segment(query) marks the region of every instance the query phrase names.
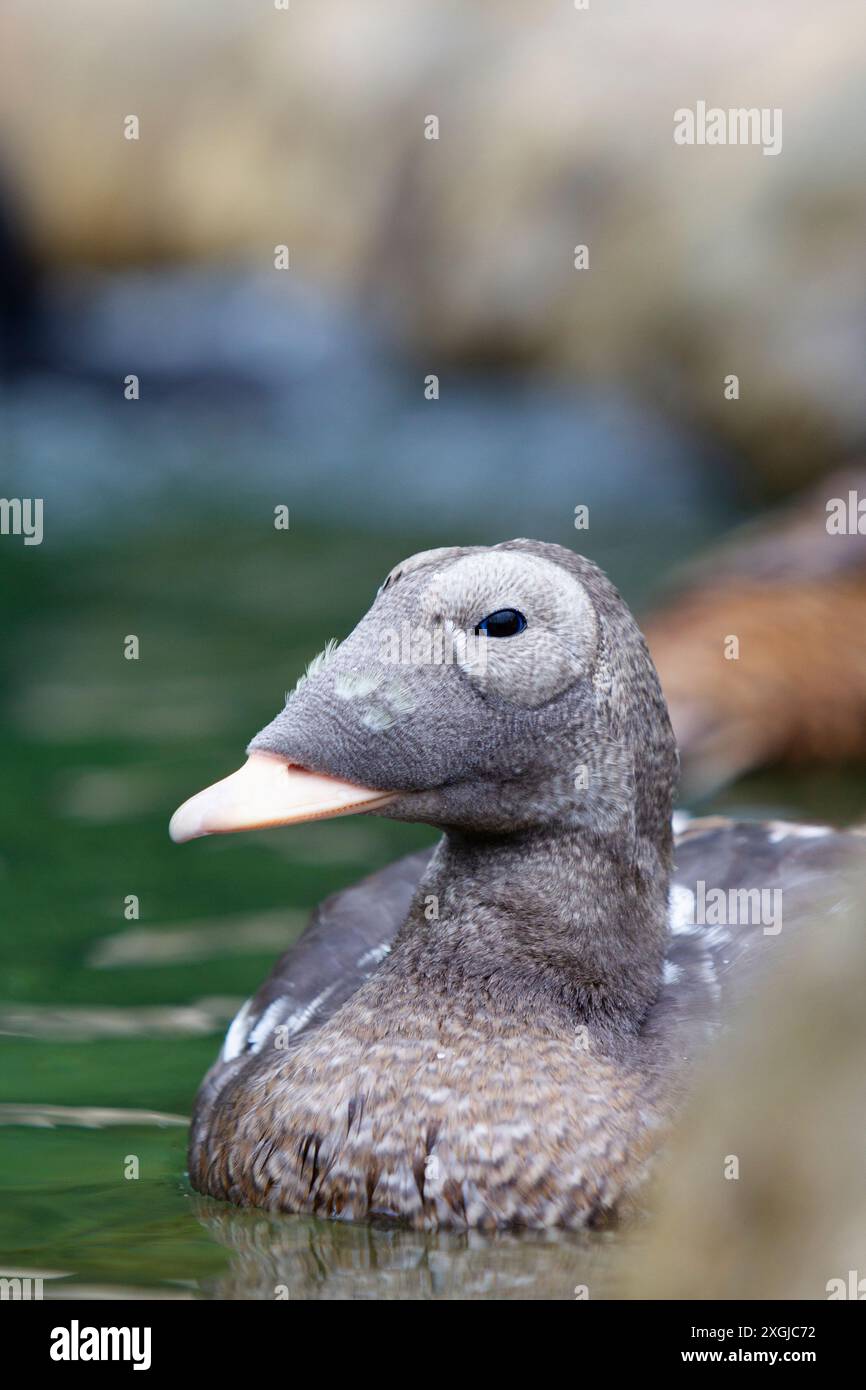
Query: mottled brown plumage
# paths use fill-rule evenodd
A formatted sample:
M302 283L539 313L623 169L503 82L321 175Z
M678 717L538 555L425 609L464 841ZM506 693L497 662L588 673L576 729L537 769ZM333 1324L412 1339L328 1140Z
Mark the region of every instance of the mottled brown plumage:
M389 956L338 1012L282 1057L269 1047L237 1071L208 1102L210 1128L204 1149L193 1143L193 1182L203 1190L230 1200L338 1216L396 1215L416 1225L583 1224L610 1209L628 1182L637 1177L651 1150L662 1104L636 1040L622 1036L618 1018L587 1026L593 995L601 992L604 966L598 961L589 972L545 913L545 903L484 901L451 903L462 875L441 851L423 879ZM440 893L440 921L428 924L422 911L425 898Z
M238 1203L350 1219L389 1216L419 1227L581 1226L601 1221L640 1180L669 1120L691 1058L719 1022L731 972L770 952L770 940L758 922L729 930L669 929L670 822L677 753L646 644L618 594L593 564L558 547L520 540L499 547L429 552L401 565L358 628L300 687L251 749L369 788L391 788L397 797L376 813L439 825L445 836L432 854L415 855L322 906L308 931L234 1023L197 1102L190 1144L190 1176L197 1190ZM406 621L474 627L486 614L508 606L526 613L527 631L493 644L483 671L469 661L391 666L381 656L381 635ZM718 882L770 887L788 831L709 829ZM797 888L828 856L820 832L803 843L815 858L789 880ZM693 855L702 833L686 836Z

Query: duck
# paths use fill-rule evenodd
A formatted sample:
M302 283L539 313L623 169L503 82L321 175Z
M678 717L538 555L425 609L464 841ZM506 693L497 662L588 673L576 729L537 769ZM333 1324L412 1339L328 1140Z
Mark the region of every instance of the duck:
M659 679L637 622L611 581L594 562L554 543L519 538L494 545L445 547L418 553L392 569L354 631L313 661L277 717L252 739L242 768L186 801L171 818L174 841L363 813L433 826L442 838L327 899L233 1023L196 1099L190 1130L189 1178L198 1194L240 1205L349 1221L396 1221L421 1230L599 1228L633 1206L682 1104L694 1062L718 1035L736 996L771 965L778 931L765 915L697 912L698 900L784 888L786 935L808 914L810 895L850 850L852 837L832 829L707 819L684 822L675 845L672 825L678 753Z

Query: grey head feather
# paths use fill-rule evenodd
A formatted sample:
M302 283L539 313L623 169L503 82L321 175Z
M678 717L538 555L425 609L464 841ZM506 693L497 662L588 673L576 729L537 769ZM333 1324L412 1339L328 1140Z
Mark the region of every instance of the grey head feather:
M557 545L522 539L491 547L452 547L420 553L392 569L368 614L323 664L313 667L277 718L252 741L250 748L275 752L300 765L368 785L405 793L382 813L477 832L505 832L548 824L579 825L632 842L644 837L666 854L677 762L672 732L652 661L634 619L613 585L592 562ZM526 611L527 631L513 638L487 642L486 670L477 673L457 656L449 662L394 661L386 650L392 634L432 630L446 622L470 635L484 616L505 606Z

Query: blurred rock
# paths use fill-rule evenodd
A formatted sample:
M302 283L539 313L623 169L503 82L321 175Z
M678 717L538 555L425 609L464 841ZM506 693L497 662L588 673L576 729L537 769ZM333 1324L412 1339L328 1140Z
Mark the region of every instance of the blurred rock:
M452 361L534 363L570 378L627 377L661 407L710 424L756 460L771 486L788 485L858 445L866 431L863 240L866 229L866 119L860 94L866 65L866 10L849 0L768 0L697 9L687 0L539 9L527 0L473 0L408 11L398 0L371 0L361 9L345 0L293 0L287 13L267 4L244 10L224 0L105 4L88 0L45 16L22 0L9 0L0 19L2 137L30 213L39 252L55 263L144 264L156 259L245 257L267 270L279 242L291 247L292 275L326 281L383 316L426 371L444 371ZM673 142L673 112L702 100L722 106L780 107L784 147L771 159L755 147L680 147ZM140 118L141 139L125 140L122 121L131 113ZM574 246L590 246L590 270L573 270ZM424 119L434 113L440 120L440 140L424 140ZM740 400L725 400L722 379L739 375Z
M414 536L466 535L473 542L529 532L575 544L615 544L629 561L636 535L669 559L673 527L678 545L693 548L708 528L717 529L731 509L731 470L723 452L689 425L678 425L645 400L614 386L570 386L516 373L461 372L449 378L440 400L425 399L423 370L406 368L361 313L310 287L233 267L225 269L172 268L48 277L44 310L54 351L54 371L22 378L0 403L8 439L3 487L24 496L44 496L51 507L52 531L102 526L106 518L134 507L138 521L201 511L218 503L272 528L274 502L290 504L293 528L315 521L397 531ZM124 374L134 370L142 382L139 402L123 399ZM577 504L590 507L591 530L575 531Z

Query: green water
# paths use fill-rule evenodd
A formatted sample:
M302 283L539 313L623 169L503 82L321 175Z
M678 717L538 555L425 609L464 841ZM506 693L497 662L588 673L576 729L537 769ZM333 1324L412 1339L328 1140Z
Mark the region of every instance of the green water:
M196 1197L184 1178L185 1126L195 1091L236 1006L253 990L319 898L433 838L429 830L366 817L174 847L165 834L169 814L184 797L237 766L251 735L273 716L308 659L358 618L392 562L432 541L424 536L382 540L355 534L286 535L225 520L71 547L3 545L0 566L5 615L2 709L6 772L0 787L2 930L0 1001L0 1268L44 1276L47 1295L199 1297L573 1297L574 1285L589 1284L595 1297L615 1292L628 1245L624 1236L439 1237L235 1211ZM862 782L828 775L755 778L717 802L723 809L844 816L864 805ZM671 538L651 537L606 559L631 601L640 601L660 572ZM124 638L139 637L140 659L124 660ZM123 915L129 894L139 898L139 920Z

